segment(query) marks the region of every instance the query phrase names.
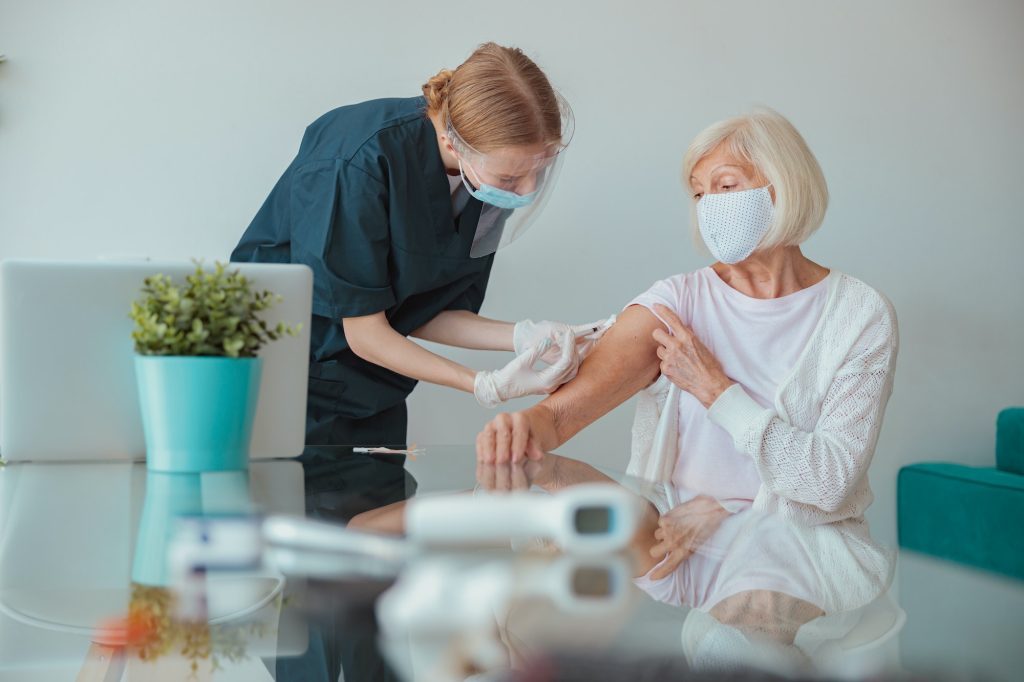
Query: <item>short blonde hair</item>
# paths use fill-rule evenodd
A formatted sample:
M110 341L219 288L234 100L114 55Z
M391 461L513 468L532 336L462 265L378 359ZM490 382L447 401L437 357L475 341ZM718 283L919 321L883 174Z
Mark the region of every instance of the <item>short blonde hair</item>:
M775 195L775 208L771 226L759 245L758 250L801 244L821 226L827 208L829 195L826 181L817 160L796 128L782 115L768 108L758 108L747 114L715 123L697 135L683 157L683 183L689 189L693 168L706 156L723 144L737 157L749 163L772 185ZM695 238L699 240L699 229L694 201L691 214Z

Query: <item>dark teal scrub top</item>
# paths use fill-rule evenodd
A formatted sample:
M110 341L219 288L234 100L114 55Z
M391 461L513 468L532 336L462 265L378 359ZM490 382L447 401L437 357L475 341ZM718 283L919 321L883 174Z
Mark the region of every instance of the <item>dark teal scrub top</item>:
M305 263L314 271L313 315L310 360L310 391L331 396L340 417L368 418L402 402L414 388L416 381L356 357L345 339L341 318L385 312L393 329L406 336L445 310L480 311L494 257L468 257L482 203L472 198L457 218L453 215L451 190L438 148L436 132L425 112L424 97L376 100L339 108L322 116L306 129L298 154L273 189L230 257L235 262Z

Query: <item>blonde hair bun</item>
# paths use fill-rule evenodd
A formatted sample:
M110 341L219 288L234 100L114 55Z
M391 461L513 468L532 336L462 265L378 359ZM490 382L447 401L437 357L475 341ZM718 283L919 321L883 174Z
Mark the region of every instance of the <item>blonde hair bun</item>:
M422 87L423 94L427 101L427 106L429 111L433 112L442 110L447 99L451 82L454 72L447 69L442 69L435 75L428 80Z

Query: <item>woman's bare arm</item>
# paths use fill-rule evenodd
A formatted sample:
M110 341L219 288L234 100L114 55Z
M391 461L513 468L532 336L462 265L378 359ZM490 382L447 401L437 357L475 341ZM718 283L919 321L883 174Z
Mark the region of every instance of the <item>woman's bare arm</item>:
M631 306L620 315L584 362L575 380L564 385L556 392L540 403L552 413L560 445L658 379L660 362L656 352L658 345L652 335L655 329L663 329L664 325L648 309L641 306Z
M652 312L642 306L631 306L621 314L580 367L577 377L537 405L521 412L497 415L477 437L478 459L485 462L521 461L526 458L540 459L547 451L552 450L656 380L660 370L660 361L657 355L658 344L652 336L655 329L662 329L663 325Z

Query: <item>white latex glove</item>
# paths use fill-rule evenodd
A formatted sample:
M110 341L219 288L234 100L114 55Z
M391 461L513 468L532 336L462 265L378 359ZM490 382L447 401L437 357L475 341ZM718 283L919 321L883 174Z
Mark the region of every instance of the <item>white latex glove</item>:
M510 399L530 395L549 393L575 377L579 364L579 356L576 351L574 338L570 330L557 338L559 354L550 365L537 371L533 366L556 344L550 339L544 339L539 343L518 356L501 369L480 371L476 375L474 383L474 394L481 405L492 408Z
M571 333L576 343L580 343L582 338L597 331L604 321L572 326L564 323L552 321L535 321L527 319L514 324L513 343L516 355L520 355L534 347L545 339L549 339L557 343L558 339L566 333ZM547 364L553 364L561 354L562 350L559 345L555 345L540 359Z

